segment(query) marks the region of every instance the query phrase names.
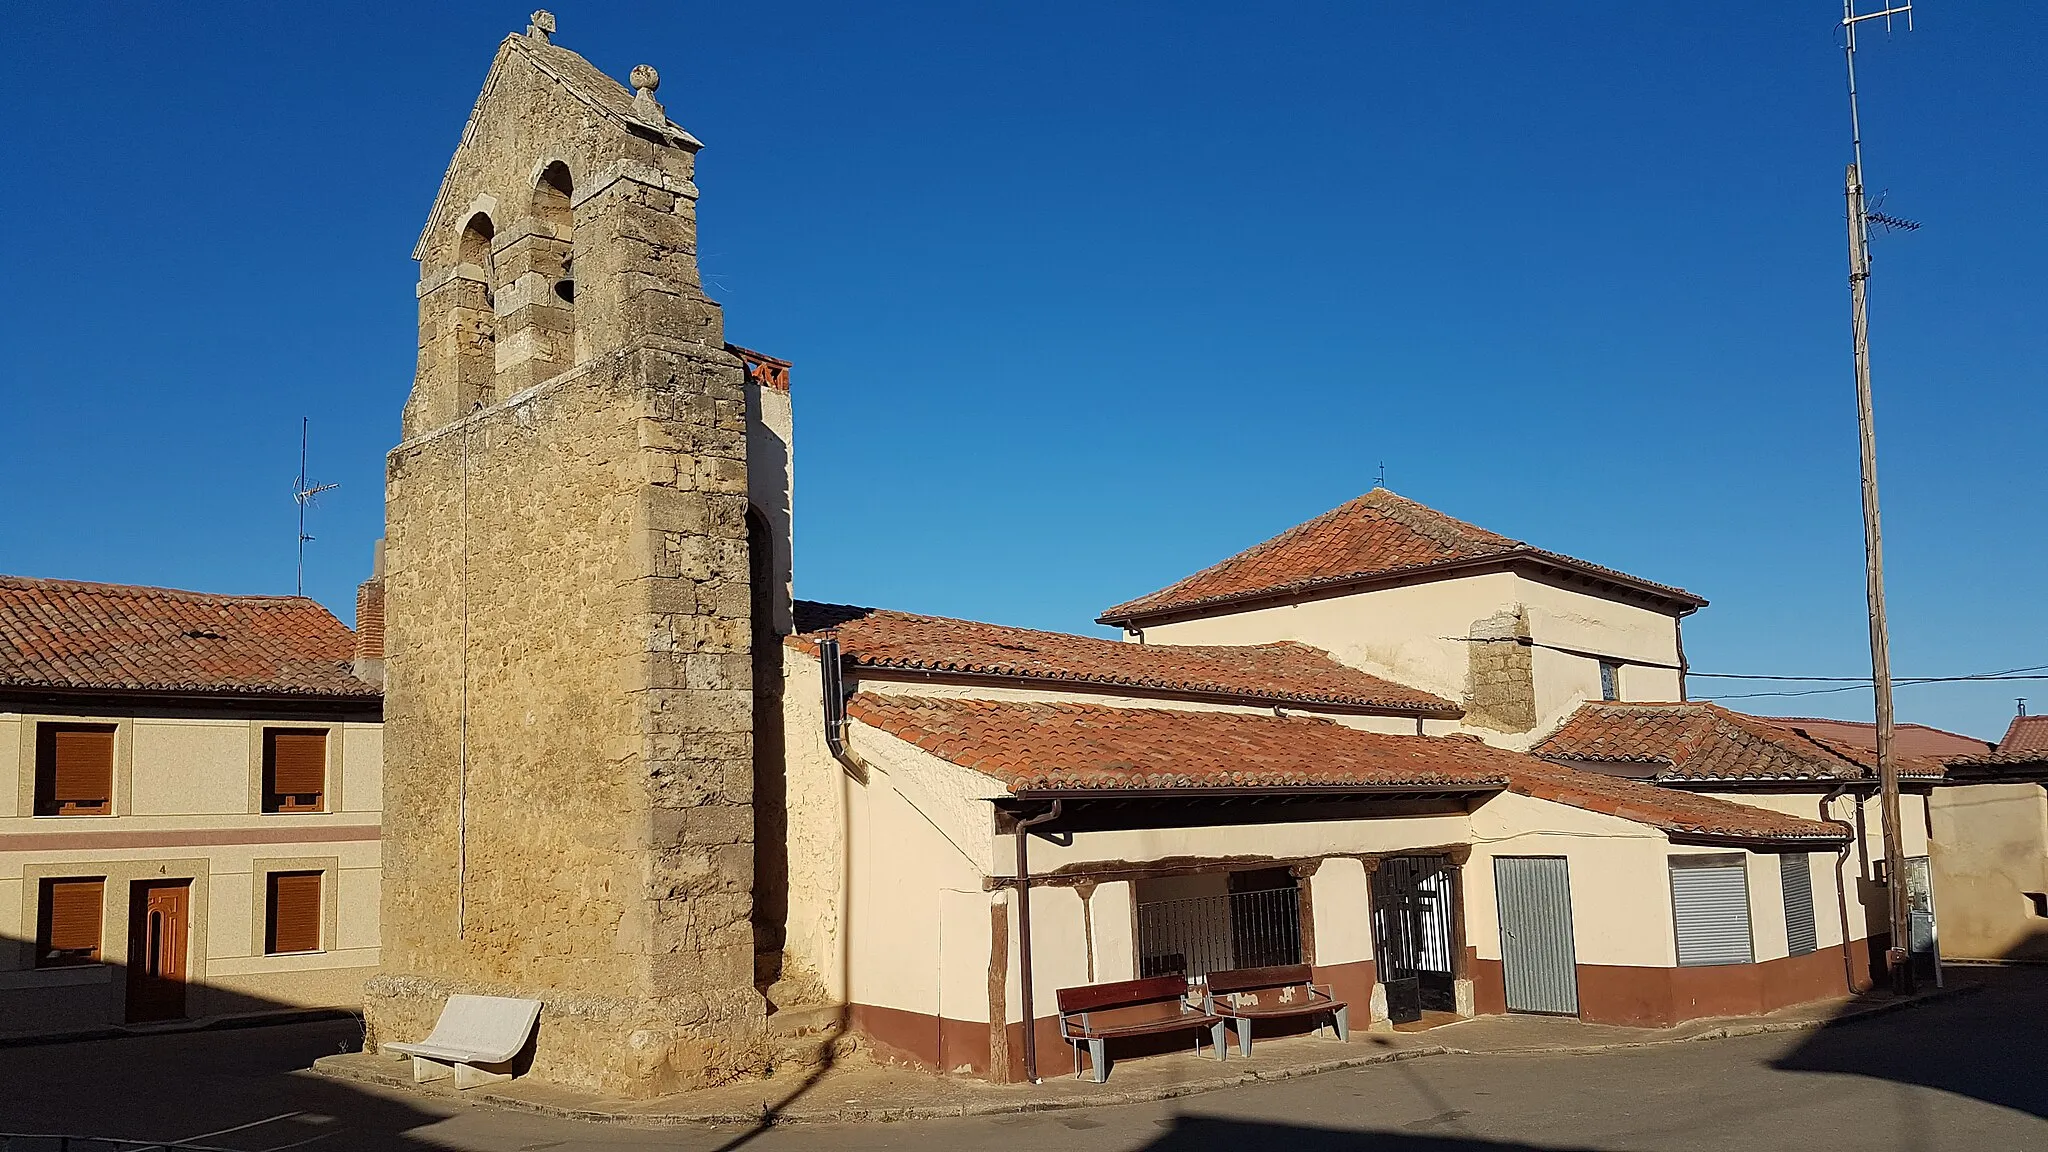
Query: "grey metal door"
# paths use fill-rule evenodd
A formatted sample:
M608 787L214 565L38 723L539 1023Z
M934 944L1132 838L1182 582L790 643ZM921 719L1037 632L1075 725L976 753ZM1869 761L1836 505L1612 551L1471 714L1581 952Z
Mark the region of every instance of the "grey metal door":
M1509 1011L1577 1015L1576 966L1567 860L1560 857L1496 857L1494 864L1507 1007Z

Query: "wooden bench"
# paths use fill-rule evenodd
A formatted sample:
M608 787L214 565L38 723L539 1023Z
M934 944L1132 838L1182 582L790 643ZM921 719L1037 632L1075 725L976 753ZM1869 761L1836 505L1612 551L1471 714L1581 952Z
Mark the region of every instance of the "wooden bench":
M1338 1041L1348 1041L1348 1008L1345 1002L1336 1000L1329 986L1313 984L1311 966L1299 964L1209 972L1203 1008L1212 1015L1229 1022L1237 1037L1240 1055L1251 1056L1253 1021L1329 1015ZM1321 1032L1322 1022L1317 1019L1317 1031Z
M1057 996L1062 1036L1073 1050L1076 1078L1080 1076L1080 1051L1083 1044L1088 1047L1094 1082L1106 1082L1110 1065L1105 1045L1111 1040L1186 1030L1196 1031L1196 1050L1199 1055L1202 1031L1208 1032L1220 1061L1225 1058L1223 1020L1189 1002L1186 978L1177 975L1058 989Z
M453 1075L458 1090L511 1079L510 1073L487 1070L478 1065L503 1065L520 1053L531 1035L543 1007L540 1001L505 997L450 994L429 1037L418 1043L383 1043L382 1051L412 1058L415 1082L427 1082Z

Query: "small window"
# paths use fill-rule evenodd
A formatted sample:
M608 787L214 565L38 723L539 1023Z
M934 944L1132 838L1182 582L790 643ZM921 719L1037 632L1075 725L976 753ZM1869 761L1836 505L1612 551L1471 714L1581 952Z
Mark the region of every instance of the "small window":
M1678 962L1681 967L1751 963L1753 959L1750 914L1745 861L1741 854L1671 856L1669 866Z
M1599 664L1601 695L1602 701L1617 701L1621 699L1620 690L1621 665L1617 662L1602 660Z
M2028 901L2033 916L2040 918L2048 918L2048 893L2036 892L2030 892L2024 894Z
M315 812L324 811L327 750L327 733L322 730L266 729L264 735L263 811L270 813Z
M111 725L67 724L38 724L34 811L36 816L106 815L112 812L113 771L115 727Z
M1802 853L1781 855L1780 866L1789 956L1799 956L1817 951L1817 927L1809 855Z
M100 963L104 878L72 878L41 880L35 961L36 967L57 967Z
M312 872L272 872L268 876L265 950L268 955L320 951L323 919L322 873Z

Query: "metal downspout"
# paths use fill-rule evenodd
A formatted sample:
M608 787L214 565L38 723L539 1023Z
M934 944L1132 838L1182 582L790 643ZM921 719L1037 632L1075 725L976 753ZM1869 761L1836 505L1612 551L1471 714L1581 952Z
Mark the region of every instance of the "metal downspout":
M1851 948L1851 940L1846 898L1844 874L1853 844L1845 841L1838 850L1834 876L1838 902L1838 913L1842 935L1842 950L1847 990L1853 995L1869 989L1858 988ZM1843 783L1831 790L1819 802L1819 818L1825 823L1833 822L1830 811L1831 802L1850 789L1849 783Z
M1023 1059L1027 1083L1038 1083L1035 1038L1035 1018L1029 889L1028 836L1032 826L1056 819L1062 814L1063 800L1054 799L1047 810L1034 816L1017 820L1015 828L1015 842L1018 903L1020 990L1023 1020Z
M828 750L842 765L853 779L865 785L869 777L869 766L846 742L847 721L841 650L837 637L829 634L818 639L824 719L824 735Z

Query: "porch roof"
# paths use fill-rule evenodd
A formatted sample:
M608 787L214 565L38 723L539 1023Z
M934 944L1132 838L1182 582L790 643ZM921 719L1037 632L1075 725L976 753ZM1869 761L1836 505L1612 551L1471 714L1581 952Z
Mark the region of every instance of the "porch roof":
M849 716L943 759L993 777L1014 794L1080 794L1242 791L1473 793L1507 791L1631 820L1681 838L1732 841L1836 843L1848 838L1844 827L1565 766L1483 744L1475 738L1404 736L1365 732L1316 717L919 697L859 693L849 703Z

